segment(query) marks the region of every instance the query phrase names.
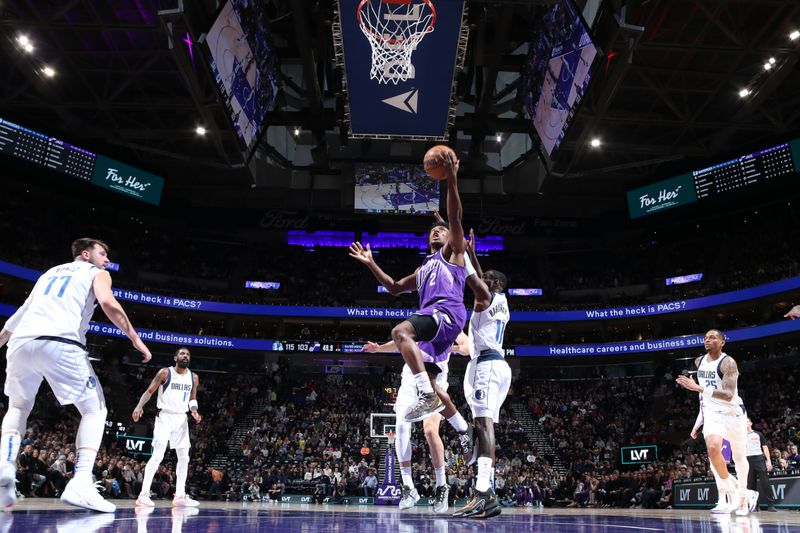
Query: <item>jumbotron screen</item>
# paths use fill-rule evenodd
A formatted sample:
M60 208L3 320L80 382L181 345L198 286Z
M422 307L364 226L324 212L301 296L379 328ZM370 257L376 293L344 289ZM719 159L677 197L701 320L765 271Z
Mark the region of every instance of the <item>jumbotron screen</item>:
M354 208L356 212L365 213L421 214L428 215L439 209L440 201L440 184L425 174L421 166L405 164L371 163L361 163L354 166Z
M225 3L207 35L206 42L210 55L210 64L216 83L230 114L236 133L247 150L251 151L266 126L265 116L274 106L279 88L276 57L267 40L269 34L266 15L258 3L241 0L230 0Z
M597 49L579 13L569 1L561 0L544 14L536 31L536 36L530 45L529 54L522 73L521 98L534 127L542 153L549 157L558 149L564 138L577 108L585 94L592 76L592 68L597 55Z

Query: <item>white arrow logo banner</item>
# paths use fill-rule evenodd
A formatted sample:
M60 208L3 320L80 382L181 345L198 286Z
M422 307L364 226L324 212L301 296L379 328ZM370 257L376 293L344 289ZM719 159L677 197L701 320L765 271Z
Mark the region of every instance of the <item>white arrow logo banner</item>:
M415 89L383 100L381 100L385 103L408 113L416 114L418 106L418 90Z

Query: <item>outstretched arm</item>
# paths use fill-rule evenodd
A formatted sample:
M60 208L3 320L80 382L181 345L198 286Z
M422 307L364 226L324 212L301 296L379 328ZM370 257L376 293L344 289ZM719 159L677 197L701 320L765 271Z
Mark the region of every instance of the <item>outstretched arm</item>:
M93 283L93 289L97 300L107 317L131 340L133 347L141 353L144 362L148 362L152 356L148 348L143 342L134 328L122 307L113 295L111 277L106 271L101 271L95 277Z
M459 161L453 151L447 151L444 155L443 167L445 172L447 185L447 215L449 222L449 240L448 244L452 253L457 256L465 252L465 244L464 231L462 225L462 221L463 209L458 189L457 175L459 168ZM457 264L460 262L450 261Z
M386 343L380 344L373 342L369 341L362 347L362 351L365 351L371 353L394 353L399 352L394 341L390 341Z
M169 372L166 368L162 368L156 375L147 389L142 395L132 414L132 418L134 422L138 422L143 413L143 408L158 388L160 386L166 381Z
M34 287L21 307L8 319L0 333L0 348L6 344L10 338L14 330L21 320L31 303L36 286Z
M476 249L476 244L474 230L470 229L469 235L469 239L466 245L466 251L478 277L482 279L483 272L477 256Z
M360 242L355 242L350 245L350 250L349 255L369 268L377 280L382 285L393 295L397 295L406 292L410 292L416 289L416 272L397 281L383 271L374 260L369 244L364 248Z

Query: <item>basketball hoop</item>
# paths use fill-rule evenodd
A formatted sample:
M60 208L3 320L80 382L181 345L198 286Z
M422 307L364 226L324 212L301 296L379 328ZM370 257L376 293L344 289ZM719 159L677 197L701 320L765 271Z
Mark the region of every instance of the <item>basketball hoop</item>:
M433 31L436 21L436 10L431 0L361 0L357 8L357 16L360 28L369 41L372 52L372 60L370 72L370 78L385 84L391 82L395 84L413 77L414 69L411 59L412 54L425 35Z

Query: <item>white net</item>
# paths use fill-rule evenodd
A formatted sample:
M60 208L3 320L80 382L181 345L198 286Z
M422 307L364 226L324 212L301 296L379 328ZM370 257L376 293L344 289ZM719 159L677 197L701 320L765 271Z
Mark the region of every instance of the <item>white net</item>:
M436 13L433 3L429 0L362 0L357 11L360 28L370 43L372 54L372 60L370 72L370 78L385 84L390 82L395 84L413 77L413 65L411 61L412 54L425 35L435 30Z

